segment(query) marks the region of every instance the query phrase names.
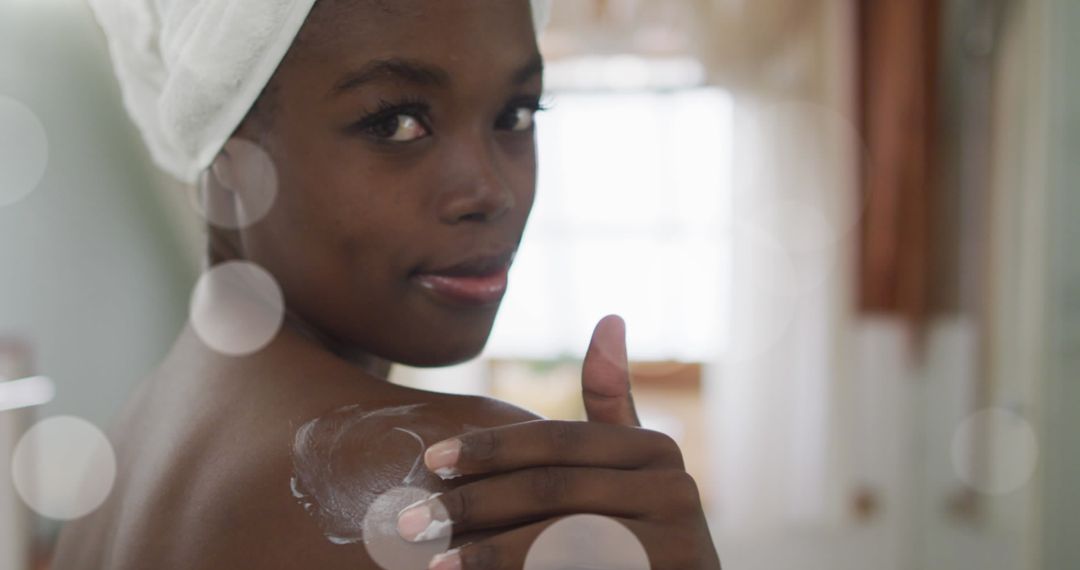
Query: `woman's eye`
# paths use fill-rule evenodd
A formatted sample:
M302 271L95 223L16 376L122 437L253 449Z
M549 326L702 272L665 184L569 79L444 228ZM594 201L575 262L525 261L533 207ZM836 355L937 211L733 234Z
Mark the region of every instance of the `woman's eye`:
M428 135L428 131L415 116L404 114L396 114L370 126L369 131L376 137L386 142L408 142L420 139Z
M499 127L506 130L517 131L527 131L533 128L535 118L536 110L528 107L519 107L509 111L500 121Z

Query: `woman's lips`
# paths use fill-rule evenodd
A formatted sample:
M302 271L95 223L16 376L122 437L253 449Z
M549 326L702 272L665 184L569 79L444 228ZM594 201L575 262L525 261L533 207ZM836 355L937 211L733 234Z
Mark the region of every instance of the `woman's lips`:
M475 275L458 275L418 274L413 277L423 288L442 298L458 304L473 306L486 306L496 304L501 300L507 289L509 265L505 265L487 274Z

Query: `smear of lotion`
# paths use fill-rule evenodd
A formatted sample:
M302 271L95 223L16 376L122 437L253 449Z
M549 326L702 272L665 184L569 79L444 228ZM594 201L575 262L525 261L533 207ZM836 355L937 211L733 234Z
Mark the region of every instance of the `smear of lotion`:
M412 466L408 475L403 479L402 483L405 485L411 485L416 478L421 474L419 470L422 463L423 455L426 449L426 445L423 440L416 432L400 427L395 427L394 430L403 432L412 436L419 443L419 452Z
M317 519L328 539L335 544L350 544L363 541L363 521L368 510L380 495L395 487L412 486L427 474L422 465L422 458L426 445L421 434L426 426L420 423L415 412L426 404L416 404L368 411L357 405L348 406L307 422L296 433L293 449L294 476L291 481L291 491L308 513ZM418 447L411 469L403 475L400 469L382 459L387 450L401 449L405 445L413 445L407 439L415 441ZM397 432L405 435L393 437ZM404 442L397 440L409 436Z

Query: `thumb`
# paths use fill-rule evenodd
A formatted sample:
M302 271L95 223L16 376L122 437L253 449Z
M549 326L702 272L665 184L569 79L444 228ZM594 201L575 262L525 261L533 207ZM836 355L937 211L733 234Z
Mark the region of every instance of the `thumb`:
M620 317L612 315L601 320L596 327L583 363L582 382L582 393L588 421L639 427L640 423L632 399L626 347L626 335L625 322Z

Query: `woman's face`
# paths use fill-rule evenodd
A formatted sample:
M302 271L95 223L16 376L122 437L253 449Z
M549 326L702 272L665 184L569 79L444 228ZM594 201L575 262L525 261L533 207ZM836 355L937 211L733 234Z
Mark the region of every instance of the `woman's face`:
M338 343L392 361L418 366L447 365L476 356L487 340L505 285L505 268L518 245L535 195L536 159L532 119L542 91L541 64L527 0L320 0L275 77L263 119L246 121L238 135L259 141L275 163L279 184L278 197L269 215L240 234L245 257L269 270L280 283L291 311Z

